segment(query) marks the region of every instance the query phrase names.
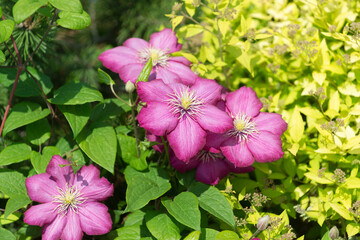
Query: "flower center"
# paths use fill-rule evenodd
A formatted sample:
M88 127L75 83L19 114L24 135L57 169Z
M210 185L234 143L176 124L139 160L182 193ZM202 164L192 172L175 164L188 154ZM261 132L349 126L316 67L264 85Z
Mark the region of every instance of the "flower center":
M59 215L60 213L65 215L70 210L76 213L78 213L78 209L81 204L87 200L81 196L81 192L74 186L69 187L67 183L65 187L66 188L58 188L58 195L52 197L54 198L53 202L55 203L59 203L55 209L54 210L54 211L58 210Z
M203 101L196 96L194 91L190 91L190 90L191 89L187 88L180 91L181 92L176 92L170 95L170 99L168 100L168 104L174 114L179 114L178 119L182 118L185 114L191 116L201 114L201 108L204 104Z
M149 47L144 49L140 51L139 52L139 56L140 60L142 63L146 63L149 59L151 56L152 60L152 65L153 67L159 65L163 67L166 66L167 60L169 59L169 55L164 51L160 49L157 49L151 47L151 46Z
M202 162L206 162L215 161L219 159L222 159L223 157L224 156L220 153L215 153L203 150L202 150L197 154L197 158L201 160Z
M249 135L252 135L259 132L256 128L256 124L251 120L251 117L249 117L244 114L240 114L234 117L233 118L233 122L234 128L228 131L227 134L231 136L236 137L238 138L238 142L240 142L243 140L247 140Z

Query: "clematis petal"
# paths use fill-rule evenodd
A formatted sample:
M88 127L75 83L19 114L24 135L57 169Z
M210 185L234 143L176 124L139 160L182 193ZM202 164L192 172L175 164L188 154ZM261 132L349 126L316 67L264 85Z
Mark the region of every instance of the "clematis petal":
M287 123L283 120L280 114L275 113L259 112L261 113L252 120L256 123L256 128L261 131L264 130L279 136L286 131L287 127Z
M215 104L220 100L221 94L222 86L218 84L215 80L205 79L198 77L196 80L195 84L190 89L195 90L197 95L206 103L211 104Z
M254 162L255 160L253 156L249 150L247 144L243 142L238 142L236 138L232 137L225 141L220 148L224 156L233 164L234 164L234 167L246 167L251 166Z
M179 120L178 124L174 130L168 134L168 139L169 143L175 154L180 160L187 162L193 157L203 148L205 144L205 140L206 132L193 120L189 117L185 116Z
M28 194L31 200L41 203L45 203L53 201L52 195L53 196L57 194L58 194L57 187L58 189L58 184L53 180L52 180L50 175L47 173L41 173L43 174L34 175L30 177L29 177L25 180L25 184L27 189Z
M104 204L97 202L87 202L84 206L79 209L78 217L79 215L81 227L84 232L89 235L101 235L107 233L111 230L112 225L112 221L109 212L108 214L108 209Z
M185 162L178 159L174 153L172 149L169 149L170 163L171 164L173 168L182 173L193 169L197 167L200 162L196 157L191 158L188 162Z
M228 165L231 172L236 173L247 173L255 170L255 168L251 166L247 167L235 167L234 164L230 163L227 159L225 161Z
M54 155L49 163L47 167L46 172L51 175L51 177L55 180L59 187L64 187L67 183L72 184L73 182L74 176L72 167L70 166L70 162L61 158L62 157L58 155Z
M96 182L100 180L100 172L98 168L93 165L88 165L90 166L83 165L80 170L76 173L73 185L77 186L77 189L81 190L83 188L96 183Z
M126 83L129 81L130 81L135 84L136 81L142 70L144 66L144 64L140 63L131 63L121 67L118 72L119 73L119 77Z
M57 215L57 217L49 224L45 225L45 226L43 229L42 240L49 240L60 239L62 233L67 221L67 217L66 217L62 215Z
M139 113L137 118L141 127L142 127L154 134L158 136L162 136L171 131L175 128L178 122L177 117L172 114L167 104L158 102L151 102L147 104L147 106L142 108Z
M89 185L85 187L81 190L82 196L83 197L87 199L89 201L102 201L113 195L113 190L114 192L113 186L106 178L102 178L95 181L94 181Z
M211 105L206 105L201 108L201 114L197 116L196 115L196 120L203 129L216 133L223 133L233 128L233 123L231 118L229 117L227 113L219 109L215 106Z
M137 91L140 99L144 102L149 102L154 101L161 102L165 102L168 100L169 96L172 92L171 88L168 87L163 81L159 79L156 79L149 82L138 82L137 87Z
M161 137L159 136L157 136L153 134L148 131L146 131L145 134L147 140L151 142L156 142L161 143L162 141ZM163 152L164 148L164 145L163 144L159 144L157 145L153 145L152 147L155 151L162 152Z
M179 56L175 56L177 57L171 57L170 59L171 61L175 61L183 64L188 66L191 65L191 62L187 59L185 57Z
M149 47L149 43L146 41L142 39L138 38L128 38L123 44L123 46L134 49L137 51L141 51L141 50Z
M248 140L247 145L252 154L256 160L256 161L261 162L268 162L275 161L283 157L282 144L280 136L272 134L272 133L265 131L260 131L260 133L254 136L250 136Z
M83 236L83 234L82 229L80 224L80 220L77 214L71 211L70 210L66 216L67 220L67 222L62 232L61 239L62 240L81 240Z
M166 28L161 31L156 33L153 33L150 37L150 45L154 48L161 49L169 53L177 52L177 51L181 50L182 45L177 43L177 38L175 34L176 33L171 30L172 29Z
M104 66L114 72L119 73L120 68L126 65L133 63L138 63L138 59L137 56L138 52L135 50L131 48L120 46L105 51L99 55L98 59L102 62Z
M233 92L227 94L226 99L226 106L230 113L234 116L238 114L246 114L247 116L254 117L259 114L260 109L262 108L262 104L261 102L257 96L254 90L253 90L249 87L244 86L237 90Z
M205 147L208 149L212 148L217 149L219 150L222 143L229 139L229 138L230 137L225 134L221 134L209 132L207 132L206 141Z
M190 86L194 84L198 76L192 71L190 67L181 63L175 61L171 61L171 59L167 62L166 69L166 70L170 71L180 76L180 82L186 85L188 85Z
M24 222L30 225L36 225L41 227L53 221L57 215L57 214L54 210L56 207L58 205L50 202L33 206L28 209L24 214Z
M176 73L172 71L170 71L166 68L160 67L158 67L156 73L156 77L157 79L161 79L165 84L168 84L177 83L181 81L180 76Z
M229 168L225 162L220 159L217 160L203 161L198 165L196 173L196 180L210 185L215 185L230 172Z

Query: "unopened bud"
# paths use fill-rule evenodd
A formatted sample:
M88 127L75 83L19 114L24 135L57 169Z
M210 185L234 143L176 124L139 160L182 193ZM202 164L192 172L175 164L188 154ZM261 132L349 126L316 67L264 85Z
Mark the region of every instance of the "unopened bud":
M271 216L267 215L263 217L262 217L258 220L257 227L258 230L262 231L266 229L269 223L270 217Z
M329 232L329 235L332 240L337 239L339 236L339 231L337 227L335 226L331 228Z
M128 81L125 86L125 88L126 92L131 93L135 90L135 85L130 81Z

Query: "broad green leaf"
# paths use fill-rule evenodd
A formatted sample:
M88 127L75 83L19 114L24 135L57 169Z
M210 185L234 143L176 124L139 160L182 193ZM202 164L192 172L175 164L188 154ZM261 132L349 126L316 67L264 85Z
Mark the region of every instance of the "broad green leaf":
M326 78L326 73L315 71L311 73L313 74L312 75L315 81L320 85L322 85L324 81Z
M80 147L90 159L112 173L114 172L114 167L116 155L117 148L117 144L116 135L113 127L104 123L93 123L89 129L85 130L78 136L77 141Z
M20 23L25 20L33 14L41 7L48 4L48 1L46 0L20 0L16 2L16 3L13 7L13 16L16 23ZM62 1L65 2L67 1Z
M18 220L19 220L19 219L21 215L21 213L15 213L11 214L5 218L5 215L2 214L0 217L0 225L4 225L13 223Z
M338 113L340 108L340 98L339 93L340 92L336 91L330 96L329 104L328 102L328 111L327 109L326 114L330 116L330 118L331 118L335 117ZM333 112L333 114L329 114L332 112Z
M200 230L200 212L198 204L198 200L196 196L192 193L188 192L182 192L173 199L173 201L169 199L162 199L162 204L165 206L167 210L176 220L184 225L189 227L195 230Z
M2 240L16 240L16 238L13 234L13 233L8 230L4 228L0 228L0 235Z
M314 108L308 107L303 107L305 108L300 108L299 111L308 117L318 119L320 119L324 117L322 113L318 110Z
M288 128L288 130L293 141L296 142L300 142L304 132L304 124L300 113L296 107L291 116L290 121Z
M313 172L308 172L304 174L305 176L313 181L317 182L315 183L326 184L333 184L334 182L330 180L332 178L330 177L329 179L326 175L329 175L325 173L325 177L319 177L318 174L317 174Z
M31 147L26 144L22 143L18 143L16 144L10 145L3 149L0 154L0 166L3 166L11 164L20 162L26 160L30 158L31 151Z
M215 239L216 240L235 240L240 239L237 233L232 231L226 230L223 231L217 234L217 235Z
M150 233L145 226L141 225L133 225L131 226L126 226L116 229L116 235L119 237L116 237L115 240L140 240L138 239L145 240L149 240L153 239ZM114 239L114 238L108 238L110 239Z
M347 178L344 184L344 187L348 189L358 189L360 186L360 178L352 177L348 177L350 178Z
M176 26L180 24L184 18L184 16L175 16L175 17L171 19L172 26L172 30L174 31L176 27Z
M65 85L56 90L54 94L54 98L50 99L50 102L54 104L63 105L75 105L89 103L89 102L102 101L103 99L102 94L97 90L93 88L92 88L86 84L81 82L77 83L72 82Z
M253 66L251 66L251 56L246 52L244 50L240 56L236 58L239 63L249 71L252 76L254 76L254 73Z
M109 85L115 85L115 83L112 79L106 72L99 68L98 69L98 74L99 82L102 83Z
M27 195L22 195L20 196L14 196L9 199L6 204L4 215L6 217L13 213L21 208L26 207L31 201Z
M202 231L194 231L192 232L185 237L184 240L199 240L201 232Z
M89 103L84 103L86 104L78 105L60 105L58 106L61 111L64 115L67 120L68 121L71 128L72 129L74 138L76 138L83 128L84 128L88 121L91 113L91 104Z
M230 204L222 194L217 188L200 183L197 183L190 187L189 191L193 193L197 196L199 201L200 207L214 216L223 221L235 229L235 224L234 215Z
M32 150L31 157L31 162L35 170L38 174L45 173L46 171L47 166L49 163L53 155L60 155L60 152L58 148L53 146L47 146L43 149L42 154L42 156L40 153L33 151Z
M216 230L211 228L203 228L202 227L200 236L199 240L214 240L219 232L219 231Z
M144 219L146 212L142 210L137 210L127 215L127 216L124 223L124 226L141 225Z
M130 107L118 99L114 98L112 99L106 99L103 101L97 104L92 111L90 118L90 120L94 122L99 121L107 120L110 118L118 117L125 113L130 111L131 109Z
M83 11L83 9L80 0L65 0L67 1L61 0L49 0L49 3L56 8L60 10L72 12L77 13L82 13Z
M70 12L66 11L62 11L59 15L60 19L57 20L57 23L62 27L74 30L78 30L83 29L91 25L91 19L89 15L89 14L84 11L81 13Z
M353 236L359 233L360 231L360 225L355 223L348 223L346 226L346 231L349 237Z
M349 210L347 209L342 205L337 203L331 203L330 201L329 205L330 203L331 208L335 211L341 216L347 220L353 220L353 218L350 214Z
M51 133L51 128L49 124L47 119L40 119L40 120L26 126L26 136L29 141L33 144L38 146L44 143L48 140L49 140Z
M49 77L43 73L31 67L27 67L27 70L32 74L30 75L24 71L20 76L18 84L15 93L15 95L21 97L25 97L42 96L42 93L35 81L31 76L32 75L38 82L41 86L45 94L49 93L53 87L53 85ZM16 69L11 69L8 71L12 71L11 75L7 76L9 77L12 84L16 75Z
M6 58L5 55L1 49L0 52L0 63L1 63L5 62Z
M4 20L0 21L0 43L2 43L8 40L10 37L13 31L15 26L15 22L12 20Z
M152 62L152 58L150 57L143 68L138 77L136 81L136 83L141 82L147 82L153 66Z
M342 94L356 97L360 97L360 88L359 84L353 84L355 83L348 81L344 81L339 87L338 85L338 89Z
M332 240L329 235L329 231L327 231L323 236L321 240Z
M4 136L9 132L15 129L31 123L41 119L45 117L50 113L50 109L46 109L42 110L40 105L32 102L22 102L20 103L15 105L12 109L5 123L3 132Z
M146 159L150 151L148 149L140 151L140 157L137 156L136 139L133 137L127 136L122 134L118 134L117 136L121 152L121 156L124 162L128 163L132 167L137 170L141 171L146 169L148 166Z
M147 172L140 172L129 166L124 171L126 181L128 185L126 192L126 198L127 206L124 212L131 212L139 209L143 207L148 204L150 200L153 200L161 196L168 191L171 187L167 174L164 170L160 168L150 167Z
M146 225L149 230L154 237L159 240L176 240L181 238L180 234L180 230L178 226L173 222L171 218L164 213L162 213L152 218L146 222Z

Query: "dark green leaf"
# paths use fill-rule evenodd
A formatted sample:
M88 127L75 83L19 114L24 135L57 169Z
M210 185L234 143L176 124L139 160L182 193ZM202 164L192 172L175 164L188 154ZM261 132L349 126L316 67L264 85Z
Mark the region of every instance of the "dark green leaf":
M102 83L109 85L115 85L115 83L112 79L106 72L99 68L98 69L98 74L99 82Z
M0 166L3 166L11 164L20 162L26 160L30 158L31 151L31 147L26 144L22 143L18 143L20 144L15 144L8 146L5 148L3 150L0 154Z
M89 15L89 14L84 11L81 13L76 13L72 12L62 11L59 15L60 19L57 20L57 23L61 26L65 28L76 30L84 29L85 28L91 25L91 19Z
M0 63L1 63L5 62L6 58L3 52L3 51L0 50Z
M90 102L85 104L79 105L60 105L58 106L66 118L73 132L74 138L76 138L81 131L85 126L87 123L91 113L91 106Z
M8 40L10 37L13 31L15 24L15 22L11 20L4 20L0 21L0 43L2 43Z
M121 156L124 162L128 163L131 166L137 170L141 171L146 169L148 166L146 161L146 157L147 157L150 151L151 150L142 150L140 153L140 157L137 156L136 139L132 137L120 134L117 135L121 152Z
M152 67L152 58L149 58L149 59L146 63L144 67L138 77L136 81L136 83L139 82L143 81L146 82L148 81L150 73L151 73Z
M28 73L24 72L20 75L20 76L18 84L15 93L16 96L24 97L41 96L42 94L41 90L40 89L34 80ZM53 87L53 85L49 77L42 73L31 67L27 67L27 69L31 74L38 82L41 86L45 94L49 93ZM12 69L13 73L8 77L15 76L16 76L16 69ZM14 77L9 80L13 83L15 77Z
M173 222L171 218L164 213L162 213L154 217L149 220L147 220L146 225L149 230L154 237L159 240L176 240L181 238L180 234L180 230L178 226Z
M131 108L120 100L113 98L115 99L106 99L102 102L95 106L92 112L90 117L91 121L102 121L108 119L112 117L119 116L131 110Z
M116 236L115 240L137 240L142 239L140 240L150 239L148 240L153 239L150 233L145 226L139 225L134 225L130 226L125 226L120 228L116 230Z
M232 231L226 230L224 231L223 231L217 234L215 240L238 240L240 239L237 233Z
M13 233L8 230L4 228L0 228L0 235L2 240L16 240L16 238L13 234Z
M53 155L60 155L60 152L58 148L53 146L47 146L43 149L42 154L43 152L42 156L40 153L33 151L32 150L31 157L31 162L34 168L38 174L47 172L46 171L47 165L48 165Z
M42 119L26 126L26 136L29 141L33 144L38 146L44 143L50 138L51 132L51 128L49 124L47 119Z
M82 13L83 11L83 9L80 0L49 0L50 4L56 8L60 10L61 10L78 13Z
M215 240L216 237L219 232L217 230L209 228L203 228L202 227L200 236L199 240Z
M20 23L29 17L34 13L41 7L48 4L48 1L46 0L21 0L17 1L13 8L13 16L16 23Z

